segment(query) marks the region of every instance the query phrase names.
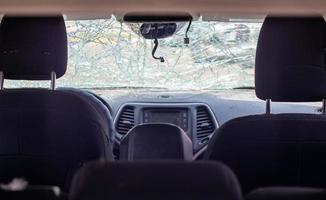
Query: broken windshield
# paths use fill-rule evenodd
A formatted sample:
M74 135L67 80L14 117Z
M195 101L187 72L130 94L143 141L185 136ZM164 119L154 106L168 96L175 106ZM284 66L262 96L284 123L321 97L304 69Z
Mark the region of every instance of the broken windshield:
M137 24L120 23L113 16L111 19L71 21L66 22L69 46L69 56L67 74L57 81L58 86L65 86L90 89L127 88L162 88L172 90L211 90L250 87L254 87L254 62L257 39L262 23L257 23L204 21L200 20L193 22L188 33L190 40L188 45L184 44L184 40L187 23L178 25L179 29L173 36L159 40L159 44L156 55L164 57L165 63L152 58L153 40L145 40L137 31ZM49 83L43 81L39 82L13 81L6 80L5 87L47 86Z

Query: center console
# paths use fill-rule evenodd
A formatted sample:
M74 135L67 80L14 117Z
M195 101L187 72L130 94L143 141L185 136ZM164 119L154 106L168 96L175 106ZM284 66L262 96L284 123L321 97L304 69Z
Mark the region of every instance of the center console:
M122 105L117 114L115 120L115 124L119 139L123 138L128 132L132 128L136 125L146 123L169 123L177 126L184 130L192 141L194 153L196 152L206 145L214 131L218 128L218 123L212 111L209 106L203 103L134 103L133 102Z
M186 132L190 131L188 129L190 120L189 109L185 108L175 108L171 109L155 108L144 108L143 111L143 117L142 122L145 123L158 123L156 122L163 123L168 123L173 124L180 127L181 128Z

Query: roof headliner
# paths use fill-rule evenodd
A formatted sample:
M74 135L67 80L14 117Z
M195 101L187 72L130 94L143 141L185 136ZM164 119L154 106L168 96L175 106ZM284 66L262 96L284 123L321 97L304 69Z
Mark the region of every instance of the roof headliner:
M123 13L133 11L185 11L193 13L199 13L207 19L219 17L231 16L242 17L250 17L261 16L272 13L275 14L322 14L326 13L326 0L238 0L155 0L27 0L23 1L19 0L0 0L0 13L23 14L40 14L63 13L69 16L67 18L76 18L85 19L102 18L108 16L112 13Z

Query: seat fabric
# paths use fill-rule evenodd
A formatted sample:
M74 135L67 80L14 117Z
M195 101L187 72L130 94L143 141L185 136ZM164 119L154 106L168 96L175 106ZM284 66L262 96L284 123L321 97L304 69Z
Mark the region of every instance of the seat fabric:
M272 101L287 102L305 102L322 101L326 96L326 80L325 61L326 34L325 30L326 26L325 20L322 16L306 17L278 17L268 16L265 20L262 26L257 45L255 67L255 88L256 96L262 100L271 99Z
M69 189L71 180L75 171L86 162L99 159L113 160L112 150L114 134L110 113L103 103L95 97L87 92L75 89L62 89L58 90L46 89L8 89L0 90L0 183L6 183L17 177L21 177L34 185L55 185L61 187L66 193ZM0 32L0 71L4 73L4 79L27 80L50 80L52 71L59 77L63 76L66 71L67 63L67 40L65 24L62 16L49 16L45 17L33 16L4 16L1 21Z
M260 188L249 193L245 198L247 200L325 200L326 198L326 190L324 189L315 188L293 187L269 187L267 188Z
M206 199L240 200L242 199L241 191L236 178L230 169L224 165L216 162L193 162L171 161L142 161L126 162L118 161L113 163L107 162L95 162L88 164L78 171L74 179L70 195L70 200L118 200L122 199L126 200L143 199L153 199L198 200Z
M100 114L94 104L96 101L95 96L93 102L85 98L81 98L81 93L77 94L72 92L44 90L40 89L14 89L0 91L0 128L1 132L0 159L0 178L1 182L6 182L15 177L23 177L33 184L56 185L68 189L74 172L87 161L103 158L111 160L113 159L108 118Z
M297 186L326 187L326 162L323 158L326 152L326 137L324 131L326 127L326 115L310 114L266 114L247 116L233 119L224 124L216 131L208 145L206 159L224 162L235 172L245 193L259 187L270 186ZM325 21L322 16L306 17L278 17L268 16L263 24L257 45L255 75L255 86L256 96L263 100L299 102L320 101L326 98L325 44Z
M217 160L225 163L235 172L245 193L258 187L271 186L299 186L326 187L326 179L320 177L326 177L326 160L323 158L326 152L326 136L324 132L326 128L326 116L320 116L312 114L272 114L270 115L259 115L247 116L231 120L220 127L210 142L206 154L206 159L211 160Z
M7 200L66 200L68 199L67 195L61 193L60 189L56 187L52 186L33 186L29 185L31 186L27 186L27 188L20 190L13 190L15 191L0 189L0 199Z
M55 71L57 79L65 74L67 66L67 34L64 20L62 16L50 16L46 17L34 16L9 16L5 15L1 20L0 35L0 71L4 72L5 79L24 80L51 80L50 73Z

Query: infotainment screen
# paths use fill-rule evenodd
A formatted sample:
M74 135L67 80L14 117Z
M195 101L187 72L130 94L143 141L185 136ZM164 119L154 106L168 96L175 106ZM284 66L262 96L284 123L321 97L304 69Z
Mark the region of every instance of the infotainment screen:
M186 131L187 131L188 127L188 114L187 109L145 109L143 114L143 118L145 123L170 123L178 126Z
M175 124L179 124L181 123L181 119L180 112L155 112L155 111L151 113L151 117L150 122L162 122Z

